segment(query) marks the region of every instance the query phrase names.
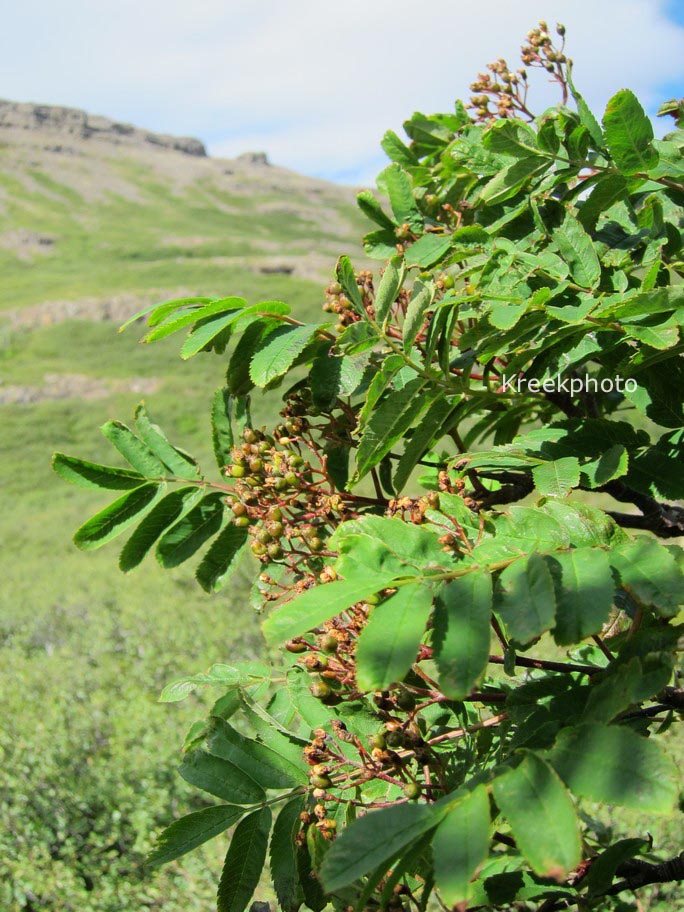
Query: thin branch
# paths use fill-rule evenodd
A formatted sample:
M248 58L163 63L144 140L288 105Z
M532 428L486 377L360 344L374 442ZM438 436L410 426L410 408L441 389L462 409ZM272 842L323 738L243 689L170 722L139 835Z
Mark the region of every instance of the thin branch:
M618 867L616 874L624 879L610 887L604 895L616 895L625 890L635 890L650 884L676 882L684 881L684 851L674 858L663 862L654 864L638 859L631 859Z

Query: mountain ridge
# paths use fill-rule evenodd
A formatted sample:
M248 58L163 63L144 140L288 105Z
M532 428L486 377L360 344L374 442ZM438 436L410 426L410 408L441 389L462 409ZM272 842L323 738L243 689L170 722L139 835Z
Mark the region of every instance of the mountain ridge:
M193 156L207 157L206 146L197 138L155 132L100 115L94 115L83 109L66 106L14 101L0 98L0 140L5 129L54 133L61 136L104 141L114 144L139 145L149 144Z
M200 140L159 134L75 108L0 100L0 267L4 277L0 292L0 314L14 326L73 319L116 319L139 298L189 289L198 294L218 294L233 281L244 294L279 287L284 295L293 280L324 282L340 252L358 251L362 220L355 205L354 190L270 164L264 152L248 152L231 160L209 156ZM249 276L265 277L254 283Z

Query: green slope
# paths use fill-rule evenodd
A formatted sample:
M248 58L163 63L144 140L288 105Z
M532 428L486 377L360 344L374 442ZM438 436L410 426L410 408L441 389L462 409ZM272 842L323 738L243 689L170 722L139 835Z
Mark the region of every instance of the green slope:
M112 452L96 428L110 417L127 418L143 390L151 413L182 444L207 457L210 445L204 419L208 398L221 381L221 361L212 355L180 363L177 339L142 348L137 326L118 336L115 322L143 303L179 293L244 295L250 300L285 298L306 318L320 308L324 281L340 251L355 252L362 227L349 192L268 167L190 158L179 153L73 142L74 154L50 152L54 138L0 135L0 475L6 505L0 516L4 584L0 588L0 691L5 697L0 739L0 907L11 912L50 910L89 912L137 912L142 908L181 912L209 909L220 864L220 843L153 875L140 864L155 832L173 816L202 804L173 770L185 728L201 712L194 698L174 708L156 704L159 689L170 679L231 657L255 658L263 648L257 621L241 586L214 598L201 594L186 569L164 574L152 560L126 578L116 570L116 549L83 555L69 542L72 532L98 505L89 493L71 489L50 473L49 458L55 448L113 461ZM260 400L254 406L259 420L271 420Z

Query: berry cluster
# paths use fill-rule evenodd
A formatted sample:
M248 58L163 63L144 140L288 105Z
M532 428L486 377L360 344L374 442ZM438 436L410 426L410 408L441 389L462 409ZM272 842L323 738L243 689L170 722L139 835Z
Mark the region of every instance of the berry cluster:
M338 332L342 332L346 327L362 319L361 315L355 311L339 282L333 282L325 288L326 301L323 305L323 311L338 314ZM372 272L368 270L361 270L355 276L356 283L363 303L364 310L372 319L375 315L375 292ZM412 232L408 223L395 228L395 234L398 240L397 247L398 252L403 252L416 237ZM399 293L397 301L405 310L409 297L408 292L402 289Z
M338 717L331 720L331 734L322 728L316 730L309 745L304 748L304 758L309 765L312 796L318 803L313 815L306 815L305 827L312 824L327 838L332 838L335 830L325 822L330 819L325 803L343 800L335 792L361 782L379 779L398 786L406 800L416 800L432 788L441 789L441 785L419 780L426 764L439 766L439 760L425 740L426 726L419 714L421 710L442 698L430 680L415 677L414 683L400 685L390 691L373 694L372 703L378 722L377 730L363 740L350 732ZM343 701L358 700L361 696L355 684L355 645L373 604L378 602L374 599L357 605L327 623L314 634L296 638L286 644L287 650L299 657L299 663L311 676L310 692L325 705L336 705ZM416 664L431 656L431 648L421 645ZM351 745L355 750L356 758L349 748L342 745Z
M348 326L358 321L362 318L353 308L348 298L345 294L339 282L333 282L326 287L325 291L326 299L323 305L323 310L326 312L335 313L338 318L338 332L342 331Z
M233 448L231 465L226 469L226 474L233 482L230 501L235 525L249 529L253 554L264 563L283 562L299 572L316 569L326 554L326 540L345 513L345 506L340 496L325 494L322 485L326 478L323 468L315 469L301 454L301 438L286 435L300 433L307 427L305 417L287 417L284 424L277 428L273 436L252 428L245 428L243 445Z

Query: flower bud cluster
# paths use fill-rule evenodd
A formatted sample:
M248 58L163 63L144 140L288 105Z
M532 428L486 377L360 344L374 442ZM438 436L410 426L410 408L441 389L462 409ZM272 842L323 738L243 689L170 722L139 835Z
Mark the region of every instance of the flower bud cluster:
M488 122L496 118L503 118L524 116L531 120L533 116L527 106L528 78L527 67L544 69L562 86L564 101L567 95L567 77L566 68L569 62L564 52L565 40L565 27L559 23L556 27L556 33L562 39L560 48L555 46L547 23L542 19L537 27L529 32L521 49L522 68L512 70L503 57L487 65L488 72L479 74L477 79L470 86L472 93L468 107L475 111L475 121Z

